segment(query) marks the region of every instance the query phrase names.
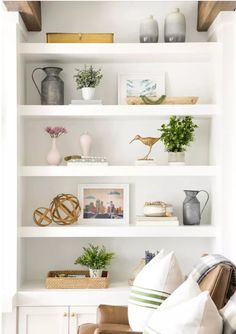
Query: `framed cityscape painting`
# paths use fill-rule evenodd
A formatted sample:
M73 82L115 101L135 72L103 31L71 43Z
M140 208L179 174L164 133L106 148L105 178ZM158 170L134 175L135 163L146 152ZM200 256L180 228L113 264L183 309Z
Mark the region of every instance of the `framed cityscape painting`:
M81 207L81 214L79 218L79 223L85 224L87 225L91 224L96 225L112 225L129 224L129 184L82 184L78 186L78 197L80 201Z
M118 104L137 104L137 102L141 96L152 97L158 98L165 94L165 72L161 72L156 74L129 74L119 75L118 80Z

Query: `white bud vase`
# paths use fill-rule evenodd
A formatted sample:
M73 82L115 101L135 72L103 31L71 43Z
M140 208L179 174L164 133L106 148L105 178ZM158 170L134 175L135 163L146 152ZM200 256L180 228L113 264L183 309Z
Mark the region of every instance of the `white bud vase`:
M93 100L95 96L95 88L89 87L86 87L82 88L82 96L84 100Z
M52 146L49 152L48 153L47 157L47 161L49 165L53 165L55 166L60 164L62 159L62 158L58 149L57 150L56 139L58 138L52 138Z
M90 151L92 142L92 138L88 132L83 133L80 137L80 144L82 152L83 157L84 156L88 156L90 155Z

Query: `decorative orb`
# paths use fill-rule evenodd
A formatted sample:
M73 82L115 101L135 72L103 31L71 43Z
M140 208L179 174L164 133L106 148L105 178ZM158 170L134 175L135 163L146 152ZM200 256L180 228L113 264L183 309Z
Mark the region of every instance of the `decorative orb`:
M44 227L50 225L52 223L52 219L50 209L48 208L42 207L40 207L36 209L33 214L33 219L35 223L39 226Z
M79 201L74 195L66 194L60 194L54 198L50 205L51 216L53 221L58 224L61 225L68 225L77 222L79 216L81 212L81 209Z

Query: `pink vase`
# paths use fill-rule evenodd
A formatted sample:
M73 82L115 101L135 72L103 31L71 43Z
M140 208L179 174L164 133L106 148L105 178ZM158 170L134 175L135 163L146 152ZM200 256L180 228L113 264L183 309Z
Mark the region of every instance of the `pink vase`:
M60 164L62 159L62 158L58 149L57 150L56 139L58 138L52 138L52 146L49 152L48 153L47 157L47 161L49 165L53 165L55 166Z

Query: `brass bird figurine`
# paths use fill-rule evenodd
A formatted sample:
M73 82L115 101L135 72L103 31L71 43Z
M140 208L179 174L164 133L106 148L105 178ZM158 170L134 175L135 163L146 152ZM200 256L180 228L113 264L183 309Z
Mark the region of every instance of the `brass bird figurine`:
M152 160L154 159L149 159L149 156L151 152L153 145L158 142L160 138L152 137L141 137L140 135L136 135L133 140L132 139L130 143L129 143L130 145L133 141L137 140L141 141L144 145L149 146L149 150L147 154L144 158L140 159L137 160Z

